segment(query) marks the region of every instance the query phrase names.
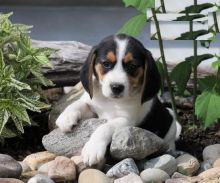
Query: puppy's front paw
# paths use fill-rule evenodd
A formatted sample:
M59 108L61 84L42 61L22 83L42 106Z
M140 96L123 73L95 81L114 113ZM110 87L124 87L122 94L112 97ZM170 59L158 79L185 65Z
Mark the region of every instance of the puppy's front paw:
M56 121L56 124L61 131L66 133L71 131L75 125L77 125L78 122L81 118L81 113L78 111L73 111L69 109L67 109L62 113L61 114Z
M95 142L90 140L90 141L87 142L83 148L82 151L81 155L83 159L84 164L89 165L87 166L97 165L103 160L104 160L106 150L106 146L105 143L101 142Z

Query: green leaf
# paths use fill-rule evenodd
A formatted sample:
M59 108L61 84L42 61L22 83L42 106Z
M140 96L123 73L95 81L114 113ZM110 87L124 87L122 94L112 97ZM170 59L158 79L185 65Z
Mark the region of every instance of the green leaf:
M198 95L195 106L195 112L199 119L202 119L200 120L204 121L204 126L207 127L211 125L213 123L219 118L220 118L220 95L217 94L213 92L208 91L204 91L199 97Z
M11 77L10 80L10 81L9 85L18 89L19 90L25 90L26 89L27 90L31 90L31 87L27 84L19 81Z
M198 80L199 88L200 91L212 91L214 88L217 81L217 77L215 76L205 76L207 77Z
M2 50L0 48L0 71L2 71L5 66L3 54Z
M192 20L205 17L205 15L201 14L197 14L193 15L186 15L179 17L175 18L177 19L173 21L192 21Z
M139 35L145 24L147 19L145 14L140 14L138 15L137 15L133 17L127 22L124 25L118 32L119 33L124 33L128 35L136 37L138 35Z
M202 3L204 4L199 4L195 6L193 5L190 6L185 8L185 10L180 12L181 13L199 13L203 10L210 8L214 6L214 4L208 3Z
M199 31L188 32L182 33L180 37L179 37L174 40L196 40L198 37L209 33L209 31L205 30L197 30Z
M9 115L6 109L0 109L0 134L1 134L5 126L8 121L9 117Z
M31 69L31 72L40 82L42 84L45 86L54 86L53 82L50 80L44 77L42 73L39 71Z
M182 62L175 66L175 67L172 71L170 75L171 80L176 82L177 87L178 91L177 91L179 95L183 95L184 92L186 88L188 80L190 79L191 72L192 72L191 68L192 66L190 61L186 61Z
M143 13L146 13L147 8L153 8L155 4L154 0L123 0L123 3L124 1L126 7L131 6L135 7L137 10Z
M24 133L24 130L22 120L21 121L18 117L11 115L13 116L11 116L15 126L17 129L18 130L22 133Z
M220 67L220 57L218 56L215 57L218 59L218 60L212 63L212 67L215 68L216 68Z
M48 65L49 63L49 62L48 58L45 54L41 53L38 55L34 56L34 59L38 62L43 65Z
M11 129L10 129L6 127L5 127L1 133L0 136L2 138L12 138L17 136L17 133Z
M214 57L214 55L210 54L204 54L202 55L197 55L196 57L194 56L188 57L184 60L187 61L189 61L193 64L197 65L197 66L203 61Z

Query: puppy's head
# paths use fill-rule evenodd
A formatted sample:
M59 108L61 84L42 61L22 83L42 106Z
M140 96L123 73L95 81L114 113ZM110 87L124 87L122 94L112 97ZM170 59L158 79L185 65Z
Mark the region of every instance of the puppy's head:
M123 34L119 34L119 35L107 37L96 46L92 48L84 65L81 71L81 76L80 74L81 81L85 89L90 95L91 99L93 96L93 82L98 81L100 87L103 95L108 98L124 98L131 97L135 95L141 95L141 101L142 103L148 100L156 95L160 87L160 76L158 71L154 60L150 52L144 48L144 47L139 41L132 37Z

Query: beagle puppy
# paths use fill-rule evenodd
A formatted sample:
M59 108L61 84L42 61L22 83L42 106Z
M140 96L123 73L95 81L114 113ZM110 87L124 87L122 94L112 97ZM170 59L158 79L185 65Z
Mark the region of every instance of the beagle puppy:
M62 132L70 132L75 125L81 120L92 118L97 116L103 119L107 119L107 122L97 128L83 148L81 154L85 164L91 166L97 164L103 160L105 155L107 146L110 144L114 131L120 128L128 126L136 126L150 131L156 134L167 142L171 149L175 149L175 140L180 135L181 127L175 119L172 110L165 108L161 103L157 96L160 86L160 76L154 60L151 54L139 41L132 37L122 34L111 36L106 38L97 45L92 48L85 63L82 68L80 78L85 91L81 98L70 105L61 114L56 121L56 125L60 128Z

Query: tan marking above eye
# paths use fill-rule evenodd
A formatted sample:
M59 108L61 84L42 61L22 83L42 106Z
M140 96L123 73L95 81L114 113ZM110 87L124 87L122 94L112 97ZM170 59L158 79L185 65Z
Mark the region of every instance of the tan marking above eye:
M124 57L124 62L127 63L132 60L133 60L133 54L130 52L128 52Z
M109 51L106 56L107 59L111 62L116 62L116 55L112 52L114 51Z
M136 88L142 86L143 79L144 73L144 69L143 68L139 68L137 71L137 74L134 76L128 76L131 88Z
M95 65L95 71L97 74L99 80L103 80L104 78L104 73L102 65L99 63Z

